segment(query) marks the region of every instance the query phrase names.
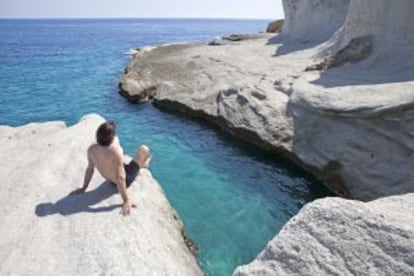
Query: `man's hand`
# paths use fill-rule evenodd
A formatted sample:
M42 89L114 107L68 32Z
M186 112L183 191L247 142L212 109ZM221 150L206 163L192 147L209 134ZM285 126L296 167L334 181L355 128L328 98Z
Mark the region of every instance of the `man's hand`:
M85 193L86 188L82 187L80 188L78 188L71 192L70 193L69 195L76 195Z
M127 202L123 203L122 208L122 214L125 216L129 215L131 210L131 208L136 208L136 207L129 199Z

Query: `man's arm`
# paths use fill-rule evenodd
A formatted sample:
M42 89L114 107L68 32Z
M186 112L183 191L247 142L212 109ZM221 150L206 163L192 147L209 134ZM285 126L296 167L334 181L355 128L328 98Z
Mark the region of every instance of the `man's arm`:
M70 193L72 195L83 193L85 192L89 184L94 173L94 168L95 166L91 156L90 149L88 149L87 155L88 161L88 165L85 172L84 177L84 182L82 187L80 188L78 188Z
M123 201L122 210L123 215L128 215L132 206L132 204L129 198L127 193L126 180L125 170L123 165L121 162L118 166L117 171L117 187Z

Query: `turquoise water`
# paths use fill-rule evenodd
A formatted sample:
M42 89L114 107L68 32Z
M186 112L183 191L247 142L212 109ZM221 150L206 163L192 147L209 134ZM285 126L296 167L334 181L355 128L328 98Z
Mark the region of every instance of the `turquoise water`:
M266 26L267 21L231 20L151 20L125 19L116 20L0 20L0 124L18 125L34 121L63 120L72 125L85 114L95 112L117 122L121 141L129 155L134 154L137 145L144 143L150 146L153 152L152 172L163 187L170 201L181 215L188 233L199 245L199 262L207 275L230 275L236 266L251 261L291 216L295 214L305 203L328 193L322 186L308 175L278 159L230 137L205 124L159 111L149 104L131 105L117 94L117 82L129 58L128 50L141 46L174 41L205 41L221 34L262 31Z

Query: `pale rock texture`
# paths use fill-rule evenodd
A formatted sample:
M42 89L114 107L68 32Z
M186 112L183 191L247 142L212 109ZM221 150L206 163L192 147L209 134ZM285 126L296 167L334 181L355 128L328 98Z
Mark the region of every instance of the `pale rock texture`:
M414 14L414 2L410 0L398 0L394 1L380 0L351 0L345 23L335 39L335 44L338 48L342 48L349 44L351 40L359 37L372 36L374 43L374 52L370 62L371 67L383 66L389 68L403 70L413 70L414 66L413 60L414 56L413 46L414 40L414 27L412 14Z
M414 115L413 111L414 103L414 81L398 81L398 74L395 81L386 82L392 75L386 76L377 72L367 72L351 67L346 68L333 69L320 75L315 73L309 73L298 79L292 87L293 92L289 101L289 111L294 119L294 135L293 150L304 163L314 166L326 172L328 178L341 179L351 196L358 199L369 200L384 196L410 192L414 192L414 173L412 169L414 165ZM355 73L359 79L353 77Z
M79 123L67 128L63 122L34 123L19 127L0 126L0 173L2 181L0 188L0 216L2 220L0 227L0 275L192 275L202 275L195 258L190 252L183 241L183 226L178 215L170 205L158 183L153 179L149 170L143 169L128 191L133 201L137 206L128 217L123 217L120 213L121 198L112 184L108 183L96 172L86 193L78 196L67 196L70 191L82 185L84 172L87 163L86 150L93 141L96 129L105 119L96 115L87 115Z
M287 40L295 40L303 42L320 42L328 38L342 26L346 17L350 0L283 0L283 4L285 15L285 21L282 33Z
M303 162L325 172L326 179L341 180L351 196L358 199L367 200L389 195L414 192L414 173L411 169L414 165L414 112L414 54L413 25L414 1L368 1L351 1L346 21L339 31L324 44L319 46L314 57L326 59L336 67L322 72L312 71L303 73L291 86L291 96L289 100L289 110L294 122L294 143L293 150ZM327 49L334 52L333 60L329 60L333 56L327 53Z
M414 58L412 48L412 25L409 18L413 5L410 1L401 1L380 5L370 1L286 1L284 3L286 20L282 35L259 37L231 44L216 46L185 44L153 47L138 53L129 65L120 83L121 93L128 98L146 98L147 91L153 91L157 106L177 110L212 121L227 131L249 142L284 155L313 173L339 194L364 200L368 200L383 196L414 191L414 174L412 168L414 164L413 126L414 86ZM300 37L303 32L316 39L334 33L332 37L322 44L302 43L289 38ZM139 89L129 89L129 83L135 83ZM311 33L309 26L317 33Z
M266 276L275 275L344 275L374 275L381 276L396 275L405 276L414 275L414 194L407 194L402 196L387 197L367 203L336 198L327 198L316 201L307 205L283 227L279 234L273 239L252 263L237 268L233 276L254 275Z
M214 122L244 139L268 149L272 149L276 147L287 154L291 152L292 130L291 120L286 115L288 95L275 89L274 77L275 73L282 78L288 79L290 74L299 74L302 69L302 63L283 58L277 59L268 58L274 53L274 45L265 45L272 36L268 34L263 35L232 44L217 46L184 44L180 45L162 45L140 53L127 67L127 72L120 81L122 94L133 100L152 86L156 88L156 106L187 112ZM130 82L139 83L141 90L127 90ZM273 72L275 68L286 68L283 70Z

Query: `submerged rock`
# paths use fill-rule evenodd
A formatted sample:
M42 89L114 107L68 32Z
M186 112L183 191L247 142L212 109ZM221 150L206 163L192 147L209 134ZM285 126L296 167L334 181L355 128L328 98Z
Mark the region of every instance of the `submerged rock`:
M2 155L0 162L0 174L3 182L0 188L0 214L2 221L0 228L0 275L7 275L202 275L196 260L187 247L183 234L183 225L178 215L168 202L160 186L148 170L142 169L128 192L136 206L129 217L123 217L120 213L121 199L116 189L96 172L86 193L78 196L68 196L69 191L82 185L84 171L86 167L86 150L93 141L96 129L105 119L96 115L87 115L79 123L67 128L63 122L52 122L14 127L0 126L0 151Z
M237 276L250 275L369 275L414 275L414 193L401 196L388 197L367 203L336 198L321 199L307 205L283 227L279 234L272 240L252 263L237 268L233 275Z

